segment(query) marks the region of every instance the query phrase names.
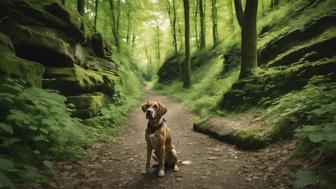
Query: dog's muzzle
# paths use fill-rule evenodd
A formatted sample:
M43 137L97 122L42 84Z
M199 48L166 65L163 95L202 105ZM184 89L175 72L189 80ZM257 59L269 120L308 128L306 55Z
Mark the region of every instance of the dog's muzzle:
M154 118L154 112L150 110L147 110L146 113L146 118L149 119L150 118Z

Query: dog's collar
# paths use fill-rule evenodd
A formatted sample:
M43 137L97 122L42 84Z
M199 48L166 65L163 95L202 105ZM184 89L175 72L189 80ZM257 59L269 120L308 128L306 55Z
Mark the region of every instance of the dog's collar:
M150 125L150 124L148 121L147 127L149 131L150 134L154 133L155 131L159 129L163 126L165 125L166 120L164 119L160 119L160 120L159 124L155 125Z

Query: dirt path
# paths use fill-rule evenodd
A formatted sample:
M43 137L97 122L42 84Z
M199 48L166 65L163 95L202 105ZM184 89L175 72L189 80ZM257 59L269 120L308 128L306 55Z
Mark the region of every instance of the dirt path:
M192 165L181 166L179 172L167 171L164 178L158 178L155 172L147 175L143 174L145 167L145 163L146 145L144 137L144 133L146 125L146 119L139 106L132 113L129 123L125 128L122 135L114 142L97 143L91 149L87 158L77 163L69 165L64 165L57 177L57 182L58 188L99 189L130 188L207 188L215 189L218 188L233 189L244 188L248 189L273 188L287 188L288 171L282 175L278 173L283 165L287 163L288 153L282 155L283 161L279 161L279 153L272 154L274 159L267 162L261 157L268 149L257 152L246 152L240 151L230 145L220 142L205 135L192 131L192 113L183 105L174 101L167 97L159 95L152 91L147 91L147 99L159 101L166 105L168 109L168 113L164 116L172 132L174 142L178 152L179 159L192 161ZM270 148L283 149L291 148L291 143L279 146L274 146ZM280 175L271 174L277 169L275 173Z

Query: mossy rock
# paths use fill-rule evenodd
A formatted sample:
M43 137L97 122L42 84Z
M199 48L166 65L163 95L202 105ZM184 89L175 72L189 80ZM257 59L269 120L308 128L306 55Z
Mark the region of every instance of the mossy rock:
M40 87L42 87L42 76L44 72L44 66L38 63L16 57L14 53L3 51L1 49L0 54L0 73L1 75L14 76L14 77L22 79L26 81L33 86Z
M47 67L44 75L43 86L45 88L59 90L62 94L66 96L73 95L77 95L82 93L93 92L97 91L104 83L103 76L92 70L86 70L78 65L74 65L74 67L62 67L64 68Z
M268 69L264 69L267 71L263 74L247 78L239 81L232 86L232 90L226 93L223 98L221 102L221 107L224 109L239 111L241 110L246 111L249 107L253 107L257 105L261 105L260 102L266 99L274 99L286 94L291 91L295 90L299 90L306 86L310 79L316 75L325 75L330 73L334 73L334 70L336 70L336 57L319 60L314 62L299 62L289 67L281 67L270 72L267 72Z
M97 93L89 94L84 94L77 96L68 96L67 98L69 103L71 103L75 105L75 111L73 112L73 116L78 117L84 119L90 118L96 115L99 111L101 107L103 107L105 101L103 93L95 92Z
M1 20L0 25L0 31L4 33L10 37L13 44L15 48L17 56L34 61L39 62L47 66L72 66L74 63L74 59L70 52L70 46L62 40L56 37L55 33L52 29L42 28L35 28L18 25L12 18L6 17ZM43 31L49 31L41 33L41 29Z
M247 128L241 129L234 133L233 138L234 136L234 142L237 147L245 149L259 149L264 147L269 144L270 144L271 140L263 134L263 128L260 128L251 127Z
M1 52L6 53L4 52L9 53L15 53L15 50L13 45L9 37L1 33L0 34L0 48Z
M10 16L16 19L16 21L22 24L27 25L34 26L38 25L41 26L41 24L55 29L67 35L69 40L73 42L85 42L85 35L83 29L84 28L81 20L78 14L72 13L67 10L61 5L54 1L48 0L43 1L35 0L28 0L24 1L20 0L2 0L0 8L1 13L0 14L2 17L6 16Z

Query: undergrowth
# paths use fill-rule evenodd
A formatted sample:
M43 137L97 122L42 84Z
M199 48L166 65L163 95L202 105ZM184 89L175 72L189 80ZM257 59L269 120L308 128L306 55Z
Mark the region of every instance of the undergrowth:
M28 87L24 81L1 77L1 82L0 99L1 109L0 132L0 188L14 188L14 182L18 185L24 183L34 188L37 183L41 183L46 182L46 178L37 169L52 169L53 165L52 161L65 159L78 158L84 154L84 149L89 142L85 139L84 127L79 120L71 117L72 106L66 104L66 98L60 95L55 91L48 90L32 87Z

